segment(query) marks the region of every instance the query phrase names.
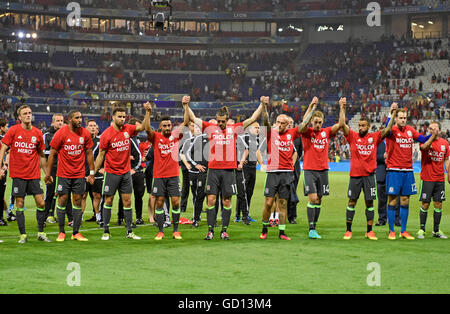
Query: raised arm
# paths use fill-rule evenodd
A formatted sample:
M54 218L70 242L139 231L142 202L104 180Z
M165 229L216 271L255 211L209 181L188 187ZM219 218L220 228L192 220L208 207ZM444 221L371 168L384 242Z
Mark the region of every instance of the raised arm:
M147 102L143 105L146 110L146 113L143 121L141 125L136 128L136 130L137 132L146 131L151 128L150 125L150 118L152 111L152 107L150 103L151 102Z
M397 114L397 109L394 109L391 114L392 116L387 125L381 132L381 139L383 139L387 136L389 135L392 130L393 125Z
M186 112L189 118L189 121L191 121L195 124L202 129L202 121L201 119L196 117L194 113L189 106L190 100L190 96L186 96L188 95L184 96L183 95L182 102L183 108L186 116Z
M346 98L344 97L339 100L340 110L339 118L339 122L335 124L331 127L331 135L335 135L345 124L345 114L346 102Z
M341 98L339 101L341 108L339 118L339 123L344 134L344 136L348 136L349 134L349 127L346 123L346 98Z
M254 112L250 118L246 119L243 123L243 127L244 129L246 128L258 120L261 115L263 111L265 106L269 103L269 97L265 96L261 96L260 99L260 104L256 111Z
M315 110L318 103L318 98L316 97L314 97L307 110L304 115L303 120L299 125L298 128L298 132L300 133L304 133L308 130L308 126L311 121L314 110Z
M433 142L438 136L438 130L432 130L431 138L430 136L421 146L420 144L420 149L423 151L430 149L431 146Z

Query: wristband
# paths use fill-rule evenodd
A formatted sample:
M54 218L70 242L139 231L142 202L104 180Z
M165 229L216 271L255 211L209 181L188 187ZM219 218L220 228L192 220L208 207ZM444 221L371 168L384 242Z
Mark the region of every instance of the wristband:
M95 175L95 171L94 170L90 170L89 174L91 175Z

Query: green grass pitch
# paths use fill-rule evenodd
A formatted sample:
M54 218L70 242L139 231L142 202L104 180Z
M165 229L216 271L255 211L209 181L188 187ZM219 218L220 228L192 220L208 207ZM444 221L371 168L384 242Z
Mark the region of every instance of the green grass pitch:
M16 222L12 222L6 227L0 227L0 261L0 293L120 293L233 294L248 293L252 294L343 293L450 293L449 265L450 255L450 240L434 239L431 235L433 216L430 211L427 227L427 237L423 240L410 241L402 239L390 242L387 238L387 226L373 228L380 240L374 241L364 239L365 225L364 202L358 203L353 228L353 239L346 241L342 239L345 232L345 216L348 173L334 172L330 174L330 196L324 198L323 205L317 228L323 239L310 241L307 237L306 200L302 193L303 185L299 184L300 201L298 219L299 225L287 224L286 233L293 239L289 241L279 241L277 228L270 228L268 240L259 240L265 174L259 172L250 215L259 221L248 226L232 222L229 229L231 241L223 241L217 237L212 241L203 240L207 230L206 217L202 214L201 228L192 229L190 225L180 225L183 241L172 240L170 229L166 231L166 238L158 243L153 239L157 231L156 227L147 225L137 227L134 232L144 239L138 241L126 239L124 227L115 227L117 206L113 206L111 241L101 241L102 230L98 229L96 223L83 222L82 232L90 242L78 242L70 240L71 229L65 228L68 236L63 244L55 242L58 230L56 225L48 225L45 231L53 242L45 243L36 241L37 232L33 198L27 197L26 223L29 243L18 245L18 230ZM411 198L408 229L414 236L419 226L419 203L417 194ZM450 220L447 205L445 201L441 227L445 233L450 234ZM192 204L189 200L188 211L181 216L192 219ZM73 277L74 269L68 267L73 262L78 263L77 277ZM84 219L90 218L92 211L89 203ZM78 285L73 286L74 278L79 279ZM147 211L145 205L144 217L147 222ZM419 187L419 180L416 174L416 182ZM146 193L144 204L148 201Z

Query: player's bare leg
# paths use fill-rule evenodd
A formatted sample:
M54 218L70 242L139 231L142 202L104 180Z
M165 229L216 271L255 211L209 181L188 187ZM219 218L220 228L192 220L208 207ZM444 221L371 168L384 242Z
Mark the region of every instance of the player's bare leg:
M149 222L149 223L153 224L156 222L155 219L155 205L156 199L153 195L149 195L148 204L148 212L149 218L148 216Z

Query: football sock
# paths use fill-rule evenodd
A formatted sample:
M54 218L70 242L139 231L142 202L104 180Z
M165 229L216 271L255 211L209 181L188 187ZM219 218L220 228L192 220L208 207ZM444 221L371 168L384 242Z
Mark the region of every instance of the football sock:
M374 209L373 207L369 207L367 208L365 214L366 212L367 228L367 232L373 231L372 230L373 223L374 217Z
M434 226L434 230L432 231L437 232L439 231L439 227L442 215L442 209L435 208L434 211Z
M409 214L409 206L402 206L401 204L400 208L400 212L401 228L401 233L405 232L407 227L408 218Z
M222 213L222 231L226 231L229 225L231 217L232 209L232 207L227 208L225 207L224 206L224 210Z
M278 226L279 230L279 234L280 236L285 234L285 231L286 225L281 225L281 224Z
M216 218L215 205L212 206L207 208L207 216L208 230L212 232L214 232L214 227L216 220Z
M268 233L268 229L269 223L268 221L264 221L262 222L263 226L262 233L264 234Z
M43 232L44 230L44 225L46 217L45 208L37 208L36 211L36 217L38 225L38 232Z
M82 212L81 208L74 205L72 205L73 224L73 235L76 235L79 231L80 225L81 227Z
M346 213L346 219L347 231L352 231L351 229L353 220L355 213L355 208L353 207L347 206Z
M307 207L307 218L308 220L309 230L315 229L314 221L315 211L315 205L308 202Z
M395 223L395 219L396 213L395 206L388 205L387 210L388 223L389 227L389 231L393 232L394 230Z
M164 232L164 231L165 213L163 208L157 208L155 211L156 217L156 221L158 226L159 232Z
M315 230L316 226L320 213L321 209L321 204L316 204L315 207L316 205L314 212L314 228Z
M16 211L16 218L20 234L26 234L25 229L25 222L24 209L22 208L17 208Z
M65 207L62 207L58 205L56 207L57 216L58 220L59 232L61 233L65 233Z
M421 207L420 210L420 216L419 214L420 222L420 229L424 231L425 231L426 222L427 220L428 210Z
M180 208L173 208L172 211L173 230L174 232L178 232L178 227L180 218L180 214L181 212Z
M124 219L127 230L127 233L131 233L132 231L132 208L124 208Z
M104 229L104 233L109 233L109 225L111 217L112 207L111 205L106 205L106 203L103 207L103 215Z

